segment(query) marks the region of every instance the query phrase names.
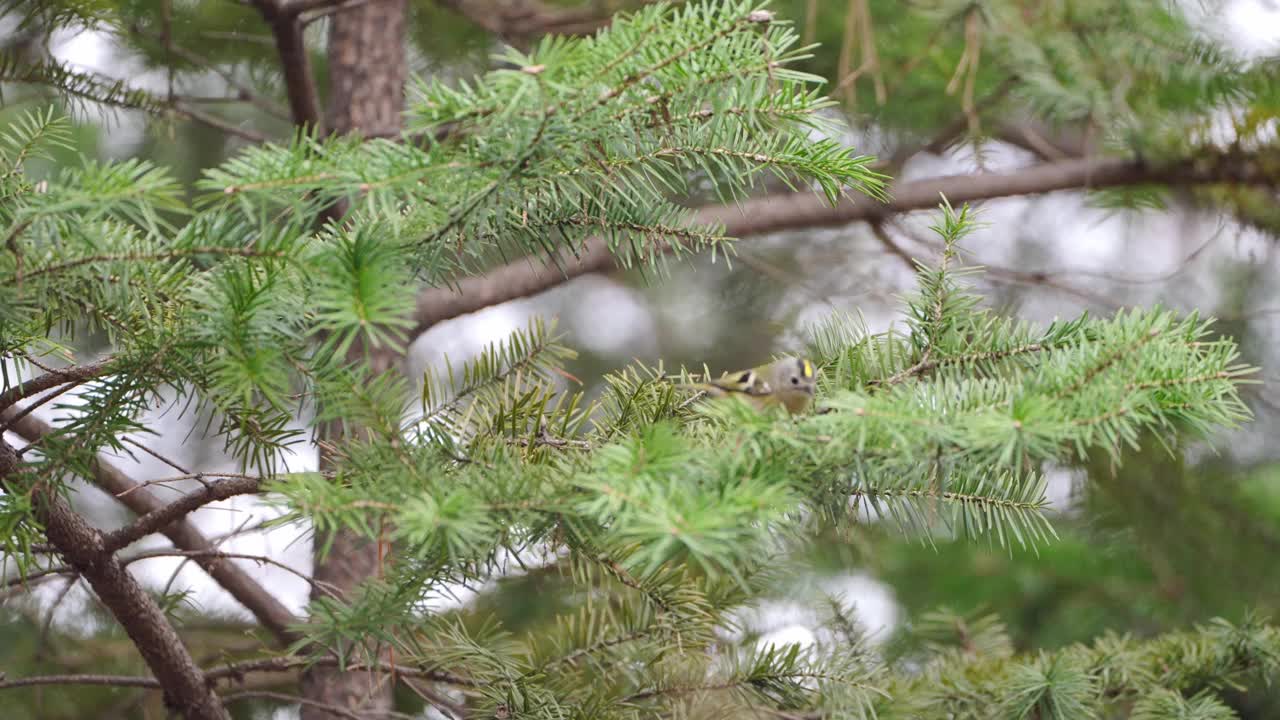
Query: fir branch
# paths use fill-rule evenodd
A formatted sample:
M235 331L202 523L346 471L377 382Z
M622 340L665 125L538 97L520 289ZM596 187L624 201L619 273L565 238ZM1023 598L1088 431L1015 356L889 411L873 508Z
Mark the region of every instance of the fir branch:
M804 192L780 194L698 209L692 220L695 225L721 225L728 236L741 237L779 231L834 226L889 217L901 213L935 207L941 192L954 203L1086 188L1100 188L1165 183L1175 186L1216 184L1268 185L1277 182L1260 157L1248 158L1217 152L1197 151L1177 159L1159 163L1130 158L1095 157L1046 163L1002 173L965 174L896 183L886 190L891 199L882 204L847 199L829 207L823 201ZM477 277L460 279L455 288L425 288L417 294L414 336L437 323L492 305L548 290L581 275L606 271L614 265L614 258L601 241L592 240L579 252L577 261L566 265L564 272L548 272L517 259Z
M865 382L868 387L895 385L909 379L925 375L936 368L947 366L969 366L994 361L1002 360L1022 355L1035 354L1051 350L1051 347L1038 343L1030 343L1016 347L956 355L925 358L908 368L902 370L887 378L871 378Z
M1055 397L1065 397L1072 394L1091 382L1121 359L1139 351L1143 347L1161 334L1161 328L1152 328L1139 338L1105 357L1085 373L1080 379L1068 386L1057 391Z
M277 250L262 250L251 247L201 246L203 247L177 248L163 252L149 253L120 253L92 255L33 269L25 275L26 280L45 274L65 272L85 265L106 262L142 262L167 261L205 255L217 255L256 258L281 258L289 256L286 252Z
M709 47L718 41L751 24L767 23L772 17L772 12L763 17L752 13L742 17L736 18L716 32L669 55L660 62L633 72L615 86L604 93L590 106L583 110L580 115L584 115L606 104L626 91L669 66L701 50Z
M560 665L574 665L580 659L607 649L639 640L657 634L657 628L641 628L630 632L603 638L587 646L578 648L571 652L549 660L543 663L539 668L539 672L546 672L555 668Z
M469 399L484 396L487 391L497 388L512 379L526 375L542 376L562 358L566 356L567 350L556 343L555 338L540 319L532 319L526 331L513 333L507 340L491 344L484 349L477 358L463 365L460 379L446 359L445 381L453 395L447 402L440 399L443 389L429 376L424 376L421 397L423 413L418 422L430 425L440 422L442 416L459 414L461 405Z
M1036 547L1055 537L1056 533L1044 512L1048 505L1042 482L1023 481L1021 488L1012 479L970 482L961 479L956 490L934 486L926 488L898 487L855 487L849 494L855 501L862 500L871 511L897 520L904 530L927 531L926 511L938 504L949 505L953 508L948 525L966 537L991 535L1004 547L1010 547L1010 535L1023 547Z
M784 66L784 62L776 59L765 58L760 60L739 65L718 73L707 72L699 75L699 85L703 87L714 86L725 81L755 77L761 75L768 76ZM627 106L612 117L614 121L628 120L634 115L653 111L654 107L664 107L673 103L679 95L679 89L664 90L656 88L659 92L647 97L643 103ZM663 121L649 127L663 127L669 125L665 117ZM694 118L702 111L691 111L683 117ZM675 122L677 118L673 117L670 121ZM821 108L813 107L814 112ZM735 113L726 113L732 116Z
M53 388L67 384L78 385L98 377L108 372L117 360L116 356L108 356L92 363L51 370L43 374L0 393L0 412L5 411L19 401Z
M885 691L870 684L853 680L849 678L813 670L801 668L776 672L752 673L742 678L733 678L722 681L697 684L671 685L635 692L620 699L620 704L631 704L641 701L667 696L680 696L698 693L717 692L736 690L751 690L774 683L780 682L798 685L812 681L837 683L857 690L885 696Z
M1234 380L1254 374L1255 370L1251 368L1244 368L1235 370L1226 370L1195 376L1176 378L1170 378L1139 383L1131 383L1125 386L1127 390L1132 391L1167 388L1185 385L1191 385L1211 382L1217 380Z
M1010 657L1004 653L981 653L967 657L941 657L928 672L898 677L888 689L893 699L879 703L879 711L893 714L926 704L931 712L964 718L988 717L993 707L1016 713L1011 703L1035 706L1056 691L1082 705L1075 714L1054 714L1051 706L1036 711L1054 717L1079 717L1135 700L1157 691L1197 691L1228 686L1248 678L1265 678L1280 668L1280 631L1250 619L1237 626L1219 618L1188 631L1172 632L1145 640L1108 634L1088 644L1076 644L1041 654Z
M177 115L253 142L264 142L267 138L262 134L231 124L176 99L157 96L145 90L131 87L126 81L103 78L96 74L74 70L53 60L28 65L16 56L2 54L0 58L0 81L38 85L49 87L69 98L116 108L139 110L155 116Z
M309 187L327 180L335 180L338 176L332 173L318 173L263 181L238 185L226 185L222 191L225 195L231 195L249 192L276 190L282 188L302 186Z
M36 63L24 62L18 55L0 54L0 81L47 86L53 88L70 97L119 108L143 110L155 114L160 114L170 108L167 101L141 89L131 88L126 82L103 79L95 74L73 70L54 60Z
M708 108L701 110L696 110L674 116L669 119L657 118L650 120L648 127L666 126L694 121L703 121L718 117L745 117L761 115L786 120L795 121L819 112L820 108L808 107L794 110L778 108L759 108L751 106L735 106L723 108ZM620 115L614 119L623 119Z

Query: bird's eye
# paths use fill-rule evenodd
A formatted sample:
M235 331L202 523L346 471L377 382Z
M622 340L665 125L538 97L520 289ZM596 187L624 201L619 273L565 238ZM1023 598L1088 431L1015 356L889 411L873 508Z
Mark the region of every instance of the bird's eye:
M798 385L799 383L799 379L793 376L791 379L791 383L794 385Z

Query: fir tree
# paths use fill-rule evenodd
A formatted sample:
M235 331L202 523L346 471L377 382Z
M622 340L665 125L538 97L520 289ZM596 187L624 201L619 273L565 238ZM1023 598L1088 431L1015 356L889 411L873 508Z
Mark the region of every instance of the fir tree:
M592 400L564 382L572 351L550 325L538 321L456 368L417 381L368 361L378 351L404 352L420 287L448 288L519 257L563 274L597 242L620 264L656 273L693 253L734 254L731 233L682 204L700 192L732 204L766 182L810 189L832 207L851 194L872 208L890 199L882 166L831 138L837 133L794 28L750 1L645 6L591 38L547 37L474 82L421 81L409 102L405 138L330 137L304 128L288 142L251 145L203 175L190 202L171 173L146 161L86 162L35 182L26 167L69 144L70 122L53 110L29 111L1 137L0 344L5 370L0 419L27 444L0 443L4 550L25 583L74 572L91 586L145 663L145 676L0 677L0 688L69 683L158 687L168 708L187 718L225 718L240 700L280 700L248 680L316 666L376 671L402 681L443 716L501 718L777 717L782 718L927 718L1232 717L1224 692L1265 682L1280 664L1280 635L1263 621L1215 622L1149 639L1114 635L1040 654L1016 652L998 618L937 611L887 649L872 649L837 603L815 646L761 646L736 637L740 609L789 581L818 536L879 523L923 541L968 538L1011 552L1053 544L1043 473L1049 463L1118 462L1143 445L1173 447L1249 419L1238 390L1253 372L1208 320L1155 307L1034 325L994 313L968 285L963 240L976 224L971 208L942 200L933 231L944 249L940 263L917 265L918 291L904 299L902 327L872 334L850 309L811 329L807 353L821 369L817 411L794 418L734 401L705 403L678 387L689 371L634 365L607 376L604 394ZM357 594L313 601L303 621L218 567L235 558L209 542L189 554L252 609L271 640L222 650L213 662L192 656L181 593L149 593L127 571L133 543L156 532L181 533L183 516L213 501L255 493L279 505L278 523L310 527L321 549L341 531L386 545L386 564ZM157 405L200 416L202 437L220 442L240 466L228 474L174 466L182 492L113 531L96 530L70 503L78 477L120 494L147 491L116 477L99 452L146 453L144 411ZM435 612L429 599L451 588L497 582L519 572L556 579L558 605L533 629L516 628L478 606ZM69 93L144 109L153 99L54 67L0 65L5 80L29 72ZM324 441L331 464L319 472L292 472L288 456L331 422L348 430ZM1031 98L1049 116L1100 112L1065 91ZM53 4L28 20L94 19L92 6ZM61 425L45 427L30 412L74 392ZM1255 177L1227 153L1204 176ZM78 343L101 336L110 351L91 360ZM1027 73L1052 74L1051 57L1028 58ZM1252 68L1216 68L1261 83ZM1009 38L1011 57L1033 51ZM1160 173L1182 167L1158 155Z

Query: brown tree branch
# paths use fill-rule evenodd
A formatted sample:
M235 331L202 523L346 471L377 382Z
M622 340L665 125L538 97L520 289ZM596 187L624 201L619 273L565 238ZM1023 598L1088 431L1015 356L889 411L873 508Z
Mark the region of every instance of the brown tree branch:
M251 4L256 7L271 27L285 81L290 110L294 124L304 128L312 128L321 133L323 129L319 108L319 99L303 34L303 26L296 13L301 11L296 10L283 0L251 0Z
M21 400L61 385L69 383L80 384L104 374L114 358L108 357L91 363L50 370L43 374L0 393L0 411L6 410Z
M260 144L267 142L268 137L261 133L239 127L208 113L199 110L184 103L175 101L170 106L171 111L175 114L190 120L204 125L227 134L236 136L247 141Z
M341 667L350 672L376 671L381 672L393 672L398 676L424 679L461 687L477 687L478 683L468 678L444 671L430 670L385 662L347 662L343 664L338 657L327 656L313 657L291 656L282 656L239 662L206 671L205 676L210 681L225 679L236 680L248 674L258 672L285 672L308 667Z
M253 614L256 619L284 646L292 642L297 638L288 627L301 621L275 597L238 566L216 556L200 555L193 559L214 580ZM143 516L163 509L167 504L146 489L137 489L139 484L113 465L96 458L92 466L94 483L114 496L136 514ZM191 552L209 553L218 551L191 522L179 519L159 529L178 549ZM27 441L35 441L52 432L53 428L38 418L28 416L12 423L12 430ZM17 413L11 408L0 413L0 421L9 422Z
M0 674L0 690L16 688L55 685L97 685L121 687L161 688L161 683L155 677L81 674L34 676L10 679Z
M136 541L169 525L207 504L239 495L257 493L262 486L259 478L248 477L226 479L212 482L199 478L204 485L201 490L187 494L178 500L141 515L130 524L107 533L103 537L103 545L110 553L121 549Z
M101 534L70 508L64 499L41 481L25 478L19 457L7 443L0 441L0 482L6 492L31 493L36 516L46 536L59 552L88 582L99 599L121 625L164 690L166 704L189 720L226 720L230 717L159 606L115 556L104 549Z
M205 670L201 673L206 684L211 686L218 681L233 683L242 682L246 676L255 673L287 673L301 668L317 666L332 667L341 666L352 672L375 670L382 672L394 672L397 676L422 679L460 687L477 687L478 683L470 679L447 672L381 662L343 662L338 658L330 656L314 657L280 656L241 661ZM163 683L155 677L84 674L37 676L9 679L0 674L0 690L41 685L103 685L127 687L161 688Z
M943 194L953 203L1067 190L1096 189L1146 184L1191 185L1227 183L1271 186L1280 181L1280 174L1273 169L1280 157L1220 153L1160 164L1125 158L1081 158L1041 164L1004 173L962 174L898 183L890 189L892 200L883 204L866 197L846 198L833 207L814 193L792 193L771 195L734 205L709 206L696 211L693 220L699 224L723 223L726 235L740 237L784 230L837 226L859 221L874 221L905 212L934 208ZM581 275L612 270L616 262L600 239L592 238L577 255L566 249L559 251L558 263L540 262L527 258L499 266L483 275L460 280L456 289L428 288L419 293L416 304L414 337L437 323L507 301L539 293Z
M306 698L281 692L262 690L244 690L220 696L224 702L228 703L244 699L266 699L312 707L348 720L365 720L370 716L358 713L336 705L324 703ZM387 711L378 715L381 720L415 720L416 716L393 711Z

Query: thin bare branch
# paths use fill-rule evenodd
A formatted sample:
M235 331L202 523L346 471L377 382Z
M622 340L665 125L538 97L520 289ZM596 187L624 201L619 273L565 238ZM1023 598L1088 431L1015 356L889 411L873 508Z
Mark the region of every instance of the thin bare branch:
M79 674L36 676L8 679L0 673L0 690L13 688L56 685L97 685L121 687L161 688L161 683L153 677Z
M250 4L256 7L271 27L285 81L292 119L295 125L306 128L314 128L318 134L323 134L319 98L303 34L303 27L297 16L301 10L295 9L294 4L276 0L250 0Z
M165 557L175 557L197 559L226 560L240 559L279 568L299 578L312 585L318 584L312 577L286 564L263 555L231 552L216 550L203 550L191 551L167 549L142 552L127 558L124 564L130 564L144 560Z
M280 692L260 690L246 690L227 694L222 696L223 702L231 702L243 699L268 699L288 703L295 703L320 709L334 715L352 720L367 720L370 715L358 713L334 704L325 703L298 696ZM414 720L416 716L394 711L382 711L377 713L377 717L395 720Z
M336 667L341 664L338 658L327 656L317 657L281 656L233 663L206 671L205 676L208 680L213 681L228 679L237 680L248 674L259 672L288 672L298 669L315 666ZM392 672L398 676L424 679L462 687L474 687L478 684L471 679L443 671L425 669L402 665L394 665L388 662L349 662L342 666L346 671L357 672L371 670L382 672Z
M184 102L175 101L171 106L171 112L181 117L207 126L230 135L236 136L253 143L265 143L269 138L265 135L255 131L242 128L211 114L195 108Z
M195 562L238 601L283 645L293 642L296 637L289 627L301 621L272 594L240 567L213 556L204 557L196 556ZM94 483L117 498L128 508L140 516L165 508L166 503L147 490L134 490L139 484L113 465L99 458L92 465ZM214 545L189 521L181 519L158 530L182 551L201 552L216 551ZM0 420L10 422L13 431L28 441L34 441L54 431L52 427L38 418L27 416L15 422L10 420L16 415L12 408L0 414Z
M207 684L223 681L234 683L243 681L246 676L255 673L283 673L314 666L336 667L341 664L346 670L356 672L370 670L393 672L398 676L423 679L461 687L476 687L477 683L467 678L446 672L384 662L366 663L359 662L342 664L338 658L329 656L317 657L281 656L237 662L205 670L202 674ZM45 685L102 685L124 687L162 688L161 682L153 677L88 674L49 675L9 679L0 674L0 690L12 688Z
M130 524L105 534L103 538L104 547L109 553L121 549L136 541L169 525L208 503L220 501L239 495L257 493L261 487L261 479L253 477L229 478L211 482L197 474L196 479L204 484L202 489L185 495L178 500L146 513Z
M565 35L578 35L589 34L609 24L612 18L610 10L591 5L575 8L560 8L539 0L494 1L490 0L437 0L438 4L460 14L487 31L507 41L526 41L537 36L550 33Z

